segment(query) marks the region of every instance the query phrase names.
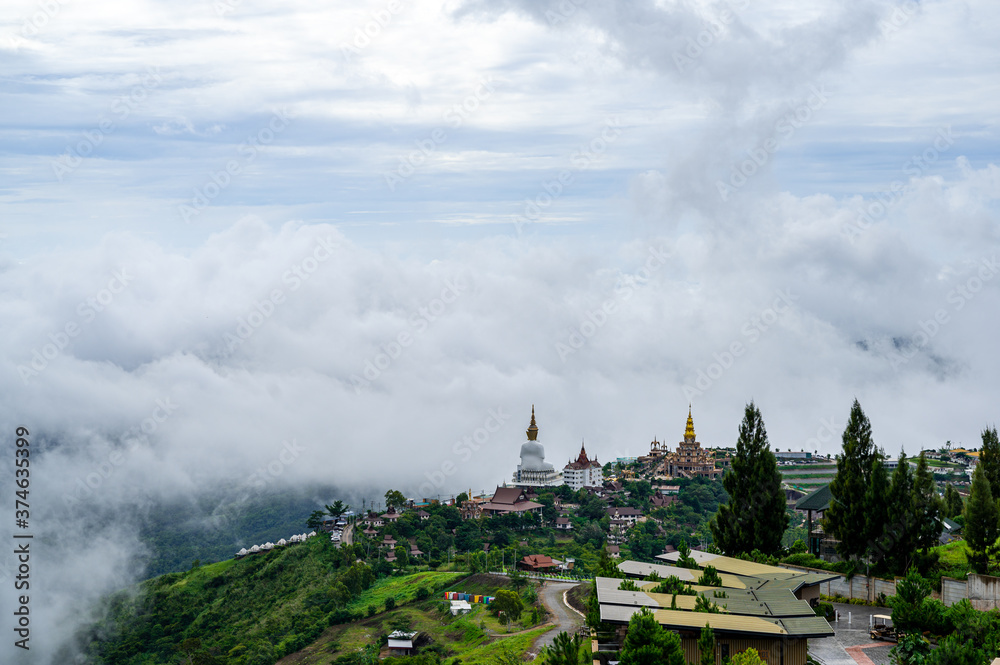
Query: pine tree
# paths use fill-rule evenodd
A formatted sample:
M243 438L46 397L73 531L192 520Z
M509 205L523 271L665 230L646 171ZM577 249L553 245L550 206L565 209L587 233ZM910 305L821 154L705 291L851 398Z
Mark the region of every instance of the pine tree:
M769 446L766 430L760 412L752 401L745 407L745 415L740 427L736 453L731 464L731 469L723 478L723 485L729 496L729 503L720 506L710 525L715 545L729 555L749 553L756 549L766 554L773 554L779 550L782 537L788 523L785 494L781 487L781 475L777 468L777 461Z
M964 507L961 496L951 483L947 483L944 499L944 516L948 518L953 518L962 514Z
M715 665L716 661L715 650L716 652L716 642L714 632L707 622L705 626L702 630L698 641L699 655L699 665Z
M908 459L903 451L900 452L897 469L893 473L888 494L888 523L884 534L877 542L876 557L884 557L887 561L889 569L898 574L903 574L908 568L912 558L913 546L912 521L914 513L913 500L913 480Z
M941 521L942 513L942 501L937 492L933 477L923 453L921 451L914 476L913 498L914 512L913 522L915 527L914 545L916 549L925 551L939 544L939 539L943 526Z
M674 632L665 630L656 620L648 608L642 607L640 611L632 615L620 652L620 665L686 665L679 636Z
M856 398L851 409L848 423L842 436L843 452L837 459L837 473L830 485L832 498L829 508L824 515L825 529L839 540L838 553L845 559L855 559L864 555L869 548L867 528L858 526L867 524L867 510L866 501L872 468L873 459L877 453L872 441L870 423L861 408Z
M965 507L965 522L964 531L965 539L973 553L972 562L977 571L985 573L986 548L994 543L998 536L998 522L1000 522L1000 509L994 499L985 471L980 462L974 470L970 495Z
M985 428L981 433L982 445L980 452L978 465L983 468L986 478L990 485L991 493L995 499L1000 498L1000 441L998 437L997 428Z
M885 532L889 519L889 493L891 488L887 471L883 461L884 455L880 452L873 457L869 483L865 496L866 515L865 530L868 546L866 552L867 556L871 558L877 556L875 545Z

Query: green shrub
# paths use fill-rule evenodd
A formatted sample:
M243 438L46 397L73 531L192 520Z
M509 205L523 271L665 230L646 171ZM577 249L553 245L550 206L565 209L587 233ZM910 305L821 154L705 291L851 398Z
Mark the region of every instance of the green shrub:
M834 620L835 616L835 609L832 604L822 602L817 604L814 610L817 616L821 616L830 621Z

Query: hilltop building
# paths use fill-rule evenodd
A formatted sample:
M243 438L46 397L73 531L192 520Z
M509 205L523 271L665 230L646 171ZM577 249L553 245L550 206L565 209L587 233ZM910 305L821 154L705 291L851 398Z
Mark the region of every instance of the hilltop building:
M563 469L562 476L565 484L570 486L574 490L579 490L585 487L601 487L603 483L603 470L596 458L589 460L583 443L577 459L568 463Z
M563 484L562 474L554 469L553 465L544 461L544 447L537 441L538 429L535 418L533 405L530 426L526 431L527 439L521 446L520 455L521 462L518 466L513 476L513 485L522 488L545 487L557 486Z
M701 444L696 439L690 405L683 441L679 442L676 452L663 453L661 446L650 450L650 456L655 456L657 460L653 475L662 475L670 477L688 477L703 476L712 479L716 478L722 474L722 469L716 468L716 462L712 452L701 448Z

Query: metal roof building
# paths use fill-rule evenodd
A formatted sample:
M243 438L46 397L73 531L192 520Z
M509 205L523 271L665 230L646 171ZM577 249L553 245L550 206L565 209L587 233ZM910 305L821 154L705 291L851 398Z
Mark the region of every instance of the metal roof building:
M816 615L811 601L819 599L819 583L837 576L818 573L808 573L692 550L691 557L702 567L711 565L716 568L722 581L722 587L704 587L696 584L703 571L632 561L621 561L619 568L640 590L621 590L622 579L598 577L596 583L601 620L615 627L615 638L620 645L627 634L629 620L636 613L647 609L663 627L679 633L686 662L699 662L698 639L701 629L708 624L716 634L716 662L720 665L731 656L753 647L769 665L806 665L808 640L832 636L834 632L826 620ZM703 597L720 607L718 612L695 611L698 596L657 593L651 590L672 575ZM679 553L670 553L657 558L674 561L679 558ZM655 572L660 579L653 581L643 579Z

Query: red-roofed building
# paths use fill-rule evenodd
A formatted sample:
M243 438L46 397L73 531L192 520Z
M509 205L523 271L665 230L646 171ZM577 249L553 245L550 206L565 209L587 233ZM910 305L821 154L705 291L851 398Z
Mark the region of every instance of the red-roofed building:
M518 562L518 566L525 570L536 572L542 572L558 568L560 564L547 555L528 555Z

